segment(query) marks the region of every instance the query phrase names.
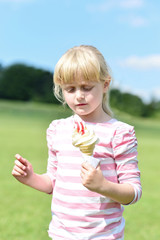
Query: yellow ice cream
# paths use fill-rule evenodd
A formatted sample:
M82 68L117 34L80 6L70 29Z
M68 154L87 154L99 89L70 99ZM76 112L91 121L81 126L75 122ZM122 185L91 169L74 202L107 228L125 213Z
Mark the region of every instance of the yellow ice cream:
M87 129L87 127L83 124L85 123L79 122L75 122L75 126L74 131L72 137L72 143L75 147L79 147L80 151L85 154L89 156L91 156L93 155L93 151L96 143L98 142L98 138L97 137L92 129Z

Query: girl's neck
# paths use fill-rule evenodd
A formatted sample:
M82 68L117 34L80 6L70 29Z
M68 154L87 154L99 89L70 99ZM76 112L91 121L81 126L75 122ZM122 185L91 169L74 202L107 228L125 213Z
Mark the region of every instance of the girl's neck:
M84 122L101 123L103 123L111 120L113 118L106 113L104 111L102 115L101 113L101 116L97 116L97 115L95 116L90 114L88 115L80 115L74 114L81 118Z

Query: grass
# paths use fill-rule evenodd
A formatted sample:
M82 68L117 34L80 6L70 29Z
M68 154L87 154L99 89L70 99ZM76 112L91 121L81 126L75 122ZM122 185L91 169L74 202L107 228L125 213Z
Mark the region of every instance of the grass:
M70 116L71 112L59 106L31 103L24 103L0 101L0 158L1 162L0 175L0 180L1 184L0 191L1 200L0 209L1 216L0 221L0 240L45 240L49 239L47 233L48 225L51 219L50 208L51 196L39 192L22 185L15 180L11 175L12 168L14 163L14 154L19 153L31 161L36 172L41 173L45 172L47 160L46 130L50 122L54 119ZM159 186L159 175L160 163L159 158L160 138L160 127L159 118L151 119L146 119L134 118L126 114L116 112L120 119L135 126L136 133L139 145L139 167L141 171L142 184L143 188L143 195L141 200L134 205L126 206L124 214L126 220L125 237L126 240L155 240L160 239L159 221L160 217Z

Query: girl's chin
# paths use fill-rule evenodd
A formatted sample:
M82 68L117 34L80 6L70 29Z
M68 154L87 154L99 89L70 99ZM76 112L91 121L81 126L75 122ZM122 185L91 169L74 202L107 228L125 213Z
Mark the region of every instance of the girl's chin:
M75 113L84 115L88 115L90 112L85 110L81 108L77 109L75 111L73 110Z
M81 118L86 117L86 118L90 117L90 114L92 113L88 112L81 111L77 111L73 113L77 114L79 117L83 117Z

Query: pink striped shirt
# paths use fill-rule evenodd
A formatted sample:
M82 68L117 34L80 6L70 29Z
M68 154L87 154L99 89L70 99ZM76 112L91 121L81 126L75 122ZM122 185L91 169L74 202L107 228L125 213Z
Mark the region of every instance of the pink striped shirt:
M74 119L73 116L68 118L53 121L47 130L47 138L49 153L47 172L53 184L53 193L51 210L52 212L52 219L50 223L48 232L50 237L55 240L114 240L112 239L120 240L124 239L124 230L125 222L122 214L124 209L122 205L112 200L111 199L89 190L82 185L80 176L81 166L83 159L80 150L72 145L72 140L73 124ZM122 122L113 119L105 123L85 123L94 127L93 128L100 141L96 146L94 152L94 157L100 159L100 164L104 177L110 181L117 183L130 183L134 188L136 194L132 203L134 203L139 200L141 196L140 172L138 168L137 153L137 141L135 135L134 128L131 126Z

